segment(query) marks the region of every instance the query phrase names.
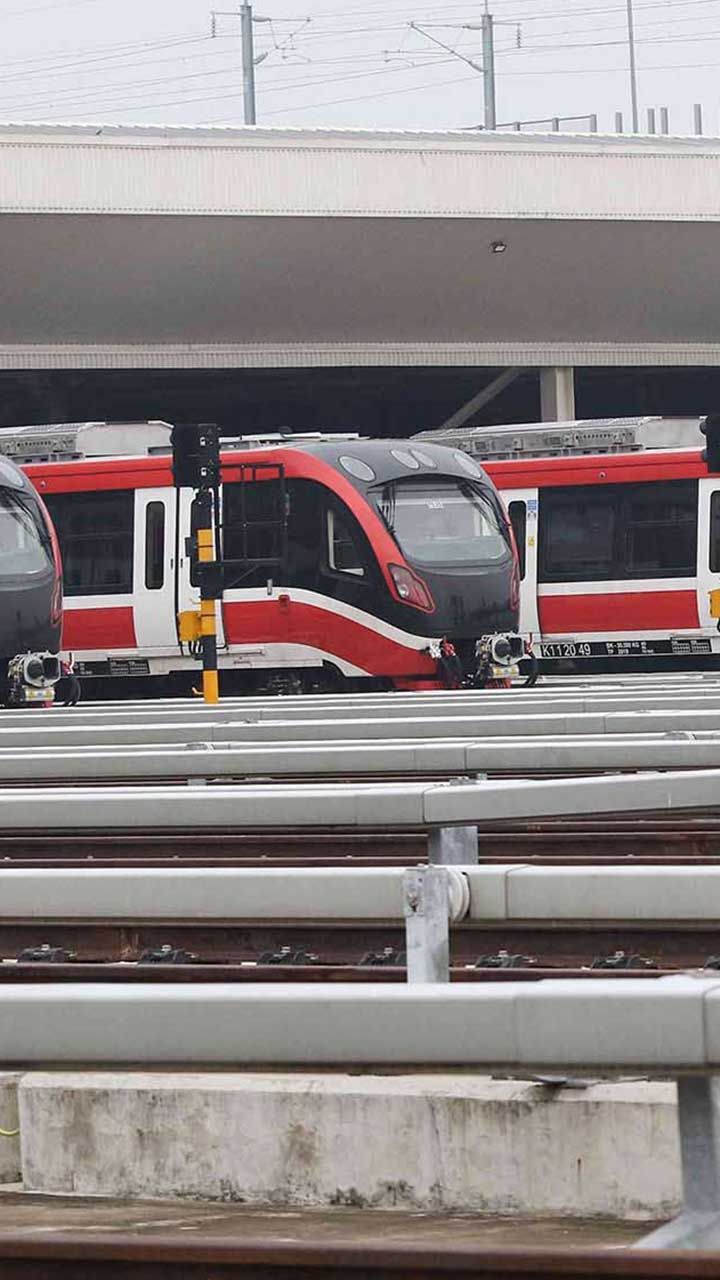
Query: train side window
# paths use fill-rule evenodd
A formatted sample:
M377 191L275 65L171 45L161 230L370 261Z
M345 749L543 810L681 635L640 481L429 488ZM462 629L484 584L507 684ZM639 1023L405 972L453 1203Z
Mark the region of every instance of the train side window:
M615 541L617 517L617 496L608 489L596 494L586 488L542 489L540 495L540 551L538 580L543 582L610 580L614 575L615 565Z
M689 577L695 575L697 560L697 520L698 488L696 480L642 483L626 487L623 496L623 518L624 542L620 576L635 577Z
M520 578L524 581L526 570L526 539L527 509L524 501L517 500L509 503L508 508L508 515L512 526L518 553L520 574Z
M347 524L343 519L334 509L330 508L327 512L327 551L329 568L336 572L349 574L359 577L365 576L365 572L358 547Z
M58 535L64 568L64 591L67 596L100 595L130 593L133 587L133 528L134 490L110 490L88 493L77 492L43 495Z
M148 503L146 508L145 531L145 587L149 590L160 590L164 584L164 577L165 509L165 504L159 501Z
M710 511L710 535L709 558L709 567L711 572L720 572L720 491L715 491L711 494Z

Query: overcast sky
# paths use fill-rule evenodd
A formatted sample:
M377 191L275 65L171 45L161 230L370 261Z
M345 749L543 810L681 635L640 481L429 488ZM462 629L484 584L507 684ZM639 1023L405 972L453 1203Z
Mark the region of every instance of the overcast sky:
M216 39L210 37L210 4L204 0L0 0L0 119L221 124L242 123L239 22L233 15L216 17ZM482 122L482 78L477 70L409 26L413 20L445 45L476 62L481 58L480 33L462 24L478 23L484 3L452 0L323 0L256 0L255 14L273 21L256 23L256 55L265 55L257 67L258 123L271 125L430 128L469 127ZM629 102L626 0L489 0L496 22L498 121L598 113L600 130L611 130L617 109L629 120ZM640 101L643 122L647 106L669 107L671 133L692 133L692 103L702 103L706 133L718 134L718 70L720 66L720 0L634 0ZM236 5L219 2L227 13Z

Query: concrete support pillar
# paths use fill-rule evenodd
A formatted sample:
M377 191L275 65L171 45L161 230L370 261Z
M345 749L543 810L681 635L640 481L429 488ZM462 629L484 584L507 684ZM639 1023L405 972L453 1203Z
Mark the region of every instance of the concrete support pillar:
M541 414L542 421L559 421L574 420L576 413L575 406L574 371L573 367L552 367L540 370Z
M406 929L407 983L449 982L449 935L448 874L443 867L419 867L406 870L403 880L403 894Z
M431 829L428 836L428 863L438 865L478 865L478 831L476 826L463 826L461 827L447 827Z

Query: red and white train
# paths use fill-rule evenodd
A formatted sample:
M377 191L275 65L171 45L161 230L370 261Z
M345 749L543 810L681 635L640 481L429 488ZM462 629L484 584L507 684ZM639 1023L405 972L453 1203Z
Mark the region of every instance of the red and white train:
M403 441L373 441L338 435L224 442L216 521L220 557L233 564L219 611L218 650L227 688L333 689L351 683L382 688L434 688L475 677L481 682L506 673L524 649L517 631L518 559L507 515L495 488L479 465L458 450ZM168 423L62 425L0 430L0 451L20 461L47 505L58 533L64 568L63 653L71 653L85 687L119 677L174 677L179 689L188 690L199 671L196 651L179 639L178 615L198 608L188 548L193 490L174 487Z
M502 494L511 519L520 556L521 582L520 631L531 638L541 669L608 670L716 666L720 652L718 625L710 610L710 592L720 589L720 474L710 474L701 453L705 445L698 418L635 418L472 428L423 433L415 438L423 445L429 440L461 449L479 460Z

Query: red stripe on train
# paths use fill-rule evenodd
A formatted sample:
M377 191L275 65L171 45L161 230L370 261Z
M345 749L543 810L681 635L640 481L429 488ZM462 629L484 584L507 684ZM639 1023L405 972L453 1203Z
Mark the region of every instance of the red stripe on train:
M62 647L66 650L96 650L105 651L137 647L133 615L133 608L129 606L70 610L65 609L63 618L62 639Z
M229 644L268 643L302 644L316 648L373 674L382 675L432 675L436 673L436 662L428 655L379 633L369 626L332 611L286 598L277 600L224 603L223 612L226 639Z
M539 595L538 603L540 625L543 635L591 632L671 631L699 627L696 592L692 590L660 591L654 592L632 592L595 594Z

